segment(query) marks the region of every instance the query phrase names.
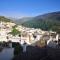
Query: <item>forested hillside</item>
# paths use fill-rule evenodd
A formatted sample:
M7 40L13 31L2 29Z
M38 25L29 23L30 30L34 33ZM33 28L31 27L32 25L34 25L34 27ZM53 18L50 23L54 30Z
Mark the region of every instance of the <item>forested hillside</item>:
M27 26L25 27L29 27L40 28L43 30L55 30L55 31L60 29L60 12L51 12L53 13L49 13L42 15L37 16L33 18L33 19L23 23L22 25Z

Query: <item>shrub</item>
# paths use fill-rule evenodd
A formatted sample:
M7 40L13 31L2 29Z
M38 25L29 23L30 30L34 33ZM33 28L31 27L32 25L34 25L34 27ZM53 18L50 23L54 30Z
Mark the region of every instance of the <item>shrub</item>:
M17 43L14 49L14 54L15 56L21 54L22 52L22 46L21 45Z

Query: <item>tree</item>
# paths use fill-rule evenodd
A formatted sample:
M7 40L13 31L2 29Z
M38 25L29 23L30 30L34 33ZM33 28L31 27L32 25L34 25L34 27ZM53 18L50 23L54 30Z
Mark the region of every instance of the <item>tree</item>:
M18 43L17 43L14 49L14 54L15 56L22 53L23 50L21 45Z
M15 28L13 28L13 30L8 34L12 34L13 36L20 35L21 32L19 31Z

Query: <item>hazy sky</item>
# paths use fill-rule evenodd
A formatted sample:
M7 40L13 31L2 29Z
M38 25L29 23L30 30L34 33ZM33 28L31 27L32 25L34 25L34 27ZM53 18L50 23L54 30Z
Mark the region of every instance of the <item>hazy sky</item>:
M35 16L46 13L50 12L59 11L60 11L60 0L0 0L0 15L11 17L24 17L29 16L27 17L31 16Z

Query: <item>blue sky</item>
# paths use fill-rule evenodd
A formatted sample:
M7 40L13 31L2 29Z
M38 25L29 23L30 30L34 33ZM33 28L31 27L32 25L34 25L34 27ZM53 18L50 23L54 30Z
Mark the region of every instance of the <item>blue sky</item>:
M56 11L60 11L60 0L0 0L0 15L6 16L9 17L16 17L14 18L18 17L16 18L20 17L18 18L23 17L27 17L31 16L29 17L34 16L41 15L42 14Z

